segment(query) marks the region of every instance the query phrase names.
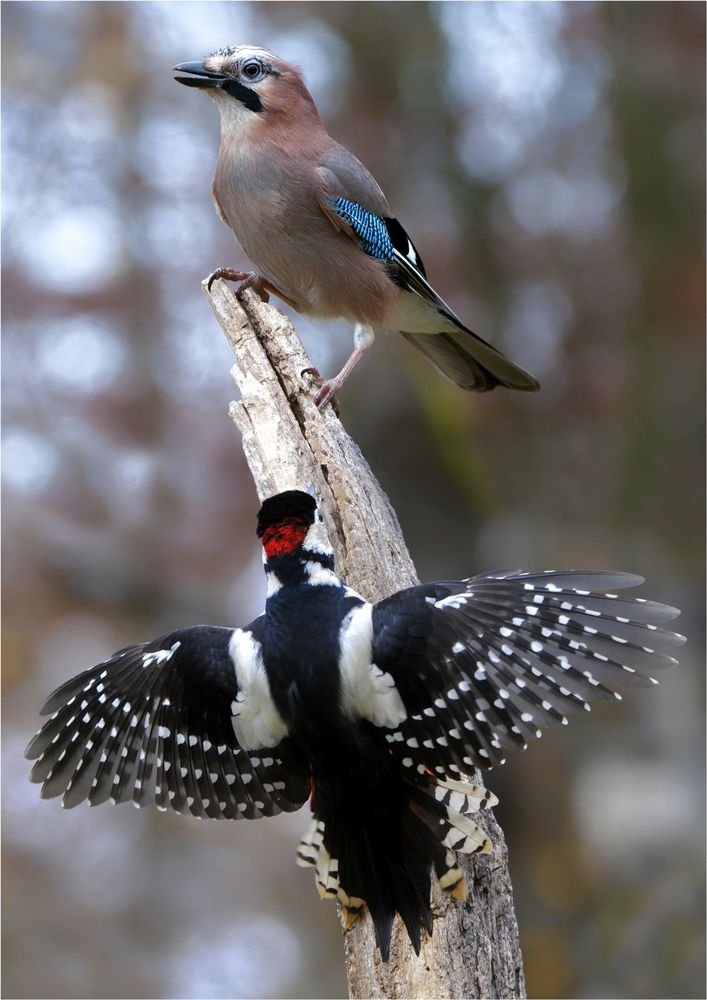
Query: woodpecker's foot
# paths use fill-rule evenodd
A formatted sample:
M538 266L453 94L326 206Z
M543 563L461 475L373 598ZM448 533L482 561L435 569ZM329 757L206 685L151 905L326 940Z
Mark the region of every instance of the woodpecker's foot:
M311 375L318 390L314 398L314 402L320 412L329 401L333 410L338 418L340 416L339 405L334 394L340 387L336 379L331 380L327 380L322 377L316 368L305 368L301 374L307 374Z
M343 927L347 930L354 926L361 914L365 902L362 898L348 896L340 886L337 893L340 906L340 914Z
M272 289L268 282L254 271L242 272L232 268L219 267L207 278L207 287L210 291L212 284L217 278L229 281L240 282L239 286L236 291L236 295L239 300L246 289L251 288L258 294L262 301L269 302L269 293Z

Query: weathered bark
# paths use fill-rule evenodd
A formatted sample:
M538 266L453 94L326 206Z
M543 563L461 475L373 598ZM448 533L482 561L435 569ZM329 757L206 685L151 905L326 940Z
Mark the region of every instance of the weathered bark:
M206 294L237 358L231 373L242 397L229 410L242 435L244 450L260 499L286 489L314 486L336 556L338 571L345 582L370 600L376 601L418 581L395 514L361 453L329 406L320 414L312 401L312 379L303 371L312 366L290 322L280 312L247 291L241 304L226 284L218 280ZM492 856L462 859L469 888L469 902L461 904L433 886L434 933L416 957L400 921L396 921L389 962L383 963L376 948L372 925L367 913L346 935L347 973L351 998L520 998L526 995L504 836L491 814L482 812L480 820L495 846Z

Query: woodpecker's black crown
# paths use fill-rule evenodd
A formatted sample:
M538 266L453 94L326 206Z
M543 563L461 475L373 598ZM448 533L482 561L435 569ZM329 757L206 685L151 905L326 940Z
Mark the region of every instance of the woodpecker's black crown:
M289 490L268 498L263 503L257 515L257 537L262 538L266 530L287 520L295 519L309 525L314 523L317 504L314 498L309 494L298 490Z

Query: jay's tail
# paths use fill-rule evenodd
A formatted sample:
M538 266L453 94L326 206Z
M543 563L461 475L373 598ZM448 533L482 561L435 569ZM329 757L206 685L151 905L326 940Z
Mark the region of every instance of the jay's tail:
M540 387L538 381L529 373L517 365L487 342L466 328L461 326L433 334L400 331L402 335L426 356L431 363L445 376L460 387L467 390L488 391L498 385L522 391L537 391Z
M301 866L314 866L317 887L322 898L339 899L344 926L352 926L365 903L371 915L383 961L388 959L393 921L396 911L401 916L415 951L420 952L422 926L431 935L430 878L432 867L442 888L458 899L466 900L467 892L463 874L457 863L456 853L490 853L493 845L470 816L498 802L489 790L466 782L420 776L415 782L399 780L398 795L392 795L385 801L358 802L355 812L316 796L313 805L316 817L299 846L296 862Z

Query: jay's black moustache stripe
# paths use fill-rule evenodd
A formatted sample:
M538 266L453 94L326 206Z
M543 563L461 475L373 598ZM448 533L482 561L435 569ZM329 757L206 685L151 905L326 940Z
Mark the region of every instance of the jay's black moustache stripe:
M221 85L221 89L239 101L248 109L256 113L260 113L264 109L259 96L255 91L232 79L227 79Z

